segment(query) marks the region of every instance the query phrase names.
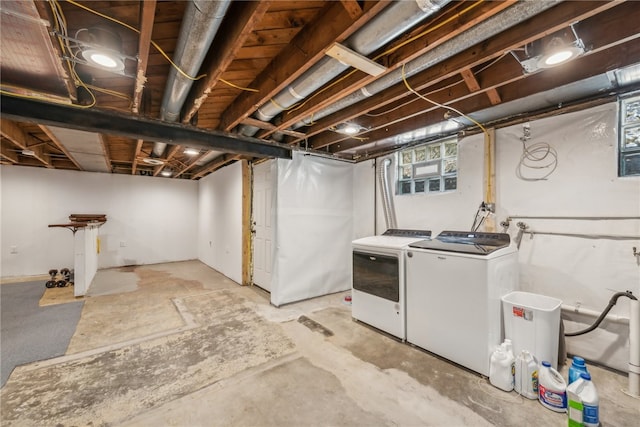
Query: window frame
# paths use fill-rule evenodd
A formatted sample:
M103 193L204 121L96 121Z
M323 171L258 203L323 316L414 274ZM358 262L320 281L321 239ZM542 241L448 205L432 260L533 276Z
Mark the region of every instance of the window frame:
M637 147L627 147L625 143L628 130L636 130L640 135L640 113L634 121L627 121L627 112L629 104L637 103L640 111L640 94L636 94L619 99L618 108L619 113L618 126L618 173L618 177L625 178L636 178L640 177L640 169L635 173L626 173L625 163L625 159L633 157L640 157L640 136Z
M439 194L457 191L459 140L456 136L433 141L425 142L402 149L397 152L397 173L395 191L395 195L420 195ZM448 155L447 148L448 144L455 144L455 151L454 155ZM446 164L453 160L455 167L453 171L446 172ZM438 190L432 189L432 184L438 178ZM435 168L435 170L427 171L419 170L423 168ZM411 157L411 161L406 163L408 153ZM455 186L451 189L451 181L452 177ZM421 150L425 152L420 154L420 159L416 158ZM438 157L433 156L438 151ZM435 150L436 145L440 148ZM431 146L435 149L430 150Z

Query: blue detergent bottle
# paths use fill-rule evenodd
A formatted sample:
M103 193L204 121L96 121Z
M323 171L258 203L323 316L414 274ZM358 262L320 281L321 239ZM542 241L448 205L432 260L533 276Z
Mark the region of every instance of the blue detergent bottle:
M588 371L586 367L585 361L582 357L574 356L572 363L569 369L568 376L568 384L572 383L580 378L582 373L588 374Z

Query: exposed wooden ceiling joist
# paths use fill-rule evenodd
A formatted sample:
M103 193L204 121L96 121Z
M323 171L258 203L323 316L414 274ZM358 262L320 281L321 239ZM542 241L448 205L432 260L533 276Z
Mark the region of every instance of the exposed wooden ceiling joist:
M370 19L388 6L389 1L365 1L362 8L363 12L355 21L339 2L329 2L320 17L309 26L308 30L297 35L289 46L273 59L269 65L250 86L257 92L243 92L225 112L221 120L221 128L228 131L232 129L252 113L261 105L265 103L306 71L323 56L325 51L336 42L341 42L360 28Z
M501 33L484 42L463 51L449 58L419 74L407 78L408 84L417 91L425 90L448 78L459 74L464 70L479 66L488 61L493 60L544 36L565 28L574 22L584 20L598 13L604 14L615 5L608 2L571 2L560 4L518 25L508 34ZM316 121L306 132L307 136L319 134L324 129L352 119L366 112L383 107L404 98L409 95L405 83L399 83L374 96L350 107ZM312 147L317 149L330 145L343 138L339 135L325 133L312 139ZM623 12L618 8L612 10L611 14L617 16L627 13L627 9L635 9L625 7ZM635 33L635 28L630 30Z

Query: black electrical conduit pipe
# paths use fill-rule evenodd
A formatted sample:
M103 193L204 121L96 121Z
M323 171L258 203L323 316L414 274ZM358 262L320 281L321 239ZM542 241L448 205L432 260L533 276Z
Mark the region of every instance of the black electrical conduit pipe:
M609 312L617 302L618 298L625 296L633 300L637 300L637 298L633 295L631 291L626 291L624 292L618 292L613 295L610 300L607 306L604 310L592 325L585 329L581 331L565 333L564 335L569 337L582 335L592 331L597 328L604 319Z

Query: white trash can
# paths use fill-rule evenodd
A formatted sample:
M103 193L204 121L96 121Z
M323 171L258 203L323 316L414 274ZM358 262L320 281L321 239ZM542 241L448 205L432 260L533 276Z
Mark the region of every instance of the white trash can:
M518 355L523 350L527 350L536 357L538 362L547 361L557 370L560 322L561 300L543 295L525 292L516 291L502 296L503 315L505 330L505 337L512 341L514 355Z

